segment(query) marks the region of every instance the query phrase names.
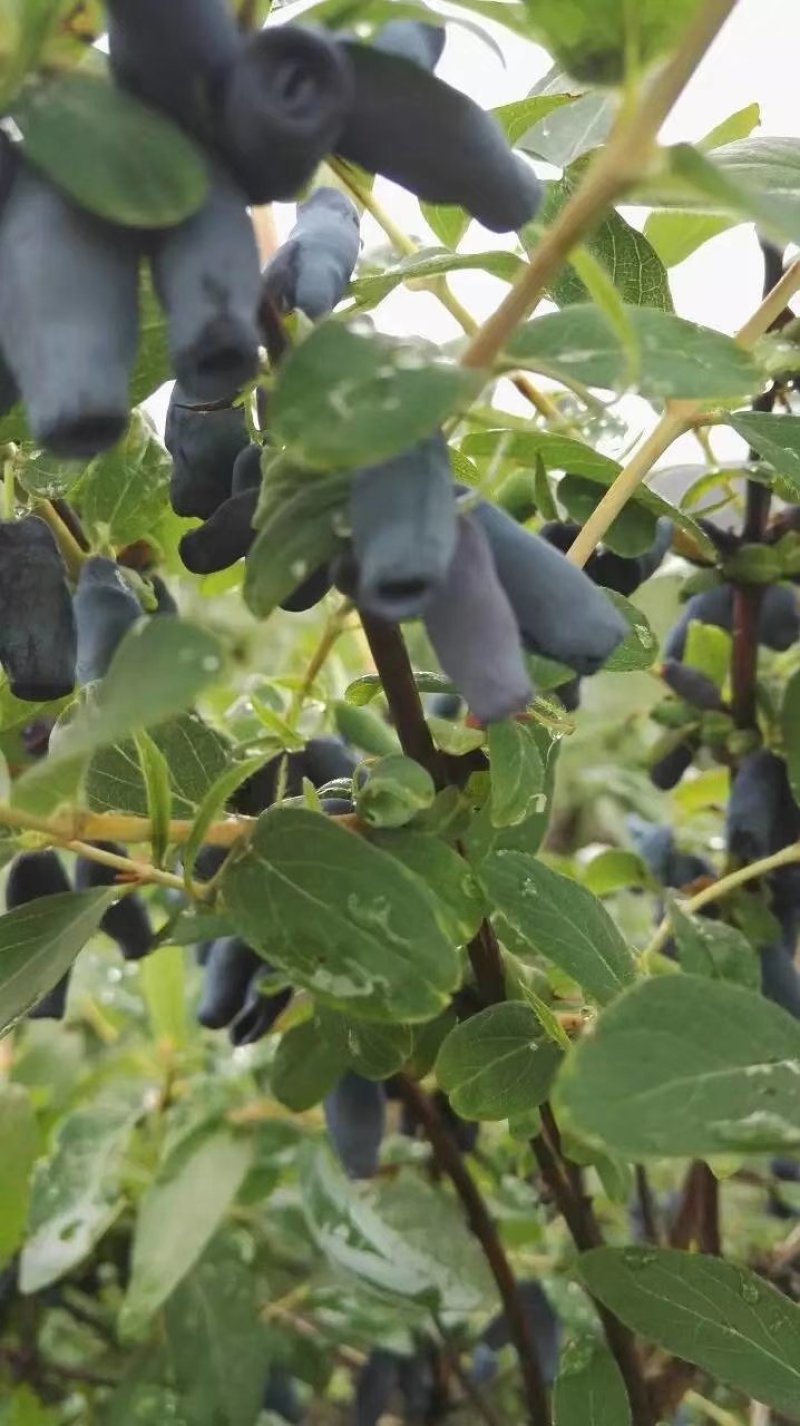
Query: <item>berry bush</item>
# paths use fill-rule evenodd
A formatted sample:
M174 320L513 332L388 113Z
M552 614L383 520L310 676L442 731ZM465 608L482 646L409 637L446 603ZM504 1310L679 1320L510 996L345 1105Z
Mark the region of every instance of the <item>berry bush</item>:
M660 145L661 128L737 0L450 0L447 27L491 20L548 50L554 66L536 87L490 114L436 74L447 36L441 16L416 0L322 0L291 21L261 0L8 0L0 15L0 455L0 1426L436 1426L775 1426L800 1421L800 466L800 327L790 304L800 285L800 140L758 137L754 104L693 144ZM744 223L764 267L763 300L734 337L675 312L669 270L719 233ZM451 343L386 334L381 303L403 285L441 303L463 334ZM505 289L494 315L480 325L448 283L462 268L491 274ZM419 200L413 235L382 208L379 175ZM295 227L278 246L268 205L296 202ZM739 436L741 460L719 459L720 427ZM361 240L363 214L386 235L379 250ZM674 464L673 443L689 436L695 463ZM634 228L618 205L648 211Z

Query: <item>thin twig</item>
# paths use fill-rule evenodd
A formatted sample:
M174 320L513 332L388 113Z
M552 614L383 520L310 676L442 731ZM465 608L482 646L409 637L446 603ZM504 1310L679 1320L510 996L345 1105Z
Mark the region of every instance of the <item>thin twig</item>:
M647 1171L643 1165L637 1164L635 1168L635 1178L637 1197L642 1223L643 1236L645 1241L658 1246L660 1239L655 1202Z
M462 1365L457 1344L453 1340L439 1314L434 1314L434 1324L441 1340L446 1361L462 1390L466 1399L472 1404L478 1416L489 1426L505 1426L495 1412L493 1407L476 1385Z
M442 759L436 749L426 722L403 637L396 626L362 613L362 625L393 716L402 750L428 771L437 785L442 786L445 779Z
M800 862L800 843L792 843L779 851L728 874L704 888L681 904L681 910L687 914L691 914L726 896L749 882L780 868ZM670 918L665 916L642 955L645 965L650 957L661 951L672 933Z
M666 452L675 440L689 430L703 408L702 401L669 401L662 417L595 508L568 552L568 559L580 566L584 565L611 525L660 457ZM788 268L784 276L734 338L743 349L748 350L766 332L800 286L800 260Z
M463 1205L469 1225L479 1242L498 1289L508 1324L509 1332L518 1354L531 1426L549 1426L551 1415L545 1384L516 1281L495 1225L482 1196L466 1166L459 1150L424 1091L412 1079L401 1075L396 1078L404 1102L423 1126L439 1168L449 1177Z
M548 1131L548 1118L544 1115L541 1133L531 1143L542 1177L567 1225L574 1243L581 1253L602 1245L603 1238L591 1205L586 1198L575 1194L568 1173ZM595 1306L601 1321L607 1342L623 1377L630 1406L633 1426L654 1426L656 1419L634 1337L621 1321L596 1300Z
M535 307L573 249L597 225L607 208L635 184L647 170L661 126L736 4L736 0L705 0L674 55L644 90L638 102L625 115L552 225L543 233L530 262L500 306L476 334L462 358L463 365L479 368L491 367L503 349L510 335Z

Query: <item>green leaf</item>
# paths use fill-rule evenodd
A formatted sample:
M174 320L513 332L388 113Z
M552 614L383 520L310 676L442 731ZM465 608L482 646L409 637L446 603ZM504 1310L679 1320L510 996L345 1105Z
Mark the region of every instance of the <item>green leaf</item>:
M561 1075L557 1091L558 1102L584 1138L634 1160L647 1157L708 1157L715 1154L784 1151L800 1146L800 1105L796 1087L800 1060L800 1026L774 1003L728 982L681 974L653 978L629 991L601 1017L593 1035L576 1046Z
M459 1025L446 1037L437 1057L435 1070L439 1084L448 1093L454 1110L468 1120L499 1120L526 1112L536 1107L545 1100L562 1057L559 1047L543 1035L542 1027L533 1009L518 1000L487 1007Z
M760 126L762 121L761 108L757 102L753 102L734 112L718 124L700 141L699 145L704 151L714 150L735 141L748 138L754 129Z
M690 620L687 635L684 657L685 663L701 671L722 689L728 676L731 661L733 641L730 632L705 624L697 620Z
M181 1406L195 1426L252 1426L258 1417L264 1386L268 1348L267 1335L259 1317L257 1283L251 1268L230 1244L214 1243L170 1297L164 1319L167 1351L181 1399Z
M529 132L533 127L539 125L557 110L574 103L574 95L566 93L535 93L521 100L512 102L495 108L491 111L504 130L511 146L515 147Z
M500 429L470 433L461 441L461 450L470 457L476 459L485 458L503 460L533 467L540 457L548 471L561 471L594 478L606 478L611 483L621 469L618 463L581 441L569 437L542 432Z
M375 827L398 828L407 824L419 813L432 805L436 791L431 775L420 764L400 753L392 753L371 764L366 781L356 791L356 809L360 817L368 824Z
M380 272L370 272L351 283L350 293L358 307L373 307L401 284L445 276L451 272L464 270L485 272L512 284L524 269L524 261L512 253L493 250L480 253L455 254L451 251L421 251Z
M124 1159L135 1124L143 1111L141 1091L129 1083L108 1091L88 1106L71 1113L59 1123L51 1156L39 1163L34 1177L28 1237L20 1258L20 1286L22 1293L35 1294L64 1276L85 1259L122 1210L121 1177Z
M399 1024L387 1025L378 1025L361 1020L334 1015L329 1011L326 1021L334 1019L340 1022L338 1034L343 1035L349 1057L349 1068L366 1078L376 1081L382 1081L399 1071L410 1057L413 1047L413 1033L411 1027Z
M120 642L105 679L98 684L50 752L43 769L84 755L99 747L111 745L130 734L176 714L194 702L206 686L220 676L224 664L218 639L199 627L167 614L135 625ZM34 781L39 769L34 767L23 781Z
M466 232L471 220L469 214L457 206L428 204L420 202L420 208L424 219L440 242L450 249L457 249Z
M348 1056L344 1040L325 1033L329 1018L315 1015L283 1033L271 1069L270 1084L272 1092L277 1100L296 1113L306 1111L322 1101L348 1067Z
M666 178L644 186L635 196L650 205L691 209L699 206L704 214L716 213L734 221L755 221L774 240L800 241L800 142L795 138L765 137L740 140L715 150L710 157L688 144L679 144L666 151L668 166Z
M335 1268L356 1279L361 1287L394 1305L396 1311L406 1306L463 1314L482 1306L491 1291L486 1266L477 1243L461 1220L453 1216L450 1198L412 1175L402 1174L392 1182L353 1187L328 1152L309 1152L302 1166L301 1180L307 1223L318 1246Z
M800 1308L754 1272L715 1257L653 1248L599 1248L582 1255L579 1268L589 1291L629 1327L676 1356L694 1363L718 1380L747 1396L794 1417L800 1398Z
M195 714L187 712L153 727L149 735L168 763L172 787L172 818L193 818L213 787L224 775L228 764L229 748L224 739ZM91 759L86 775L85 790L88 806L94 811L118 811L140 816L147 816L147 793L135 744L127 741L100 749Z
M4 1393L5 1398L0 1408L0 1426L56 1426L57 1419L51 1409L46 1408L30 1388L24 1384Z
M644 227L644 235L665 266L671 268L680 264L707 242L729 229L736 222L728 217L691 210L666 210L650 213Z
M416 1021L431 1018L441 1009L459 977L457 952L439 927L435 903L422 882L383 851L319 814L298 809L275 809L261 817L245 853L226 867L222 884L223 899L241 935L272 962L323 1000L368 1018Z
M479 872L502 928L505 921L532 951L545 957L581 985L585 992L600 1004L609 1002L634 980L635 970L633 958L615 924L600 903L586 888L519 851L497 850L481 861Z
M512 719L490 725L488 742L491 780L490 815L494 827L516 826L533 813L541 812L546 801L544 790L544 767L537 744L528 727Z
M631 1426L630 1408L624 1381L614 1358L605 1346L594 1338L583 1338L572 1342L564 1349L554 1395L554 1414L555 1426Z
M470 457L487 459L491 461L533 466L540 460L549 471L561 471L586 478L607 490L621 471L619 464L578 440L543 433L502 430L490 430L472 433L463 439L462 448ZM692 538L711 559L715 558L714 546L699 524L689 515L663 498L654 490L640 485L632 499L654 514L667 516L680 528L691 534Z
M0 1034L4 1033L61 979L87 941L97 929L105 912L119 897L119 887L114 887L77 893L69 892L41 898L0 916Z
M10 111L21 132L26 155L82 207L116 223L136 228L164 227L182 222L201 207L208 192L208 172L200 152L189 138L170 121L117 86L93 74L74 71L44 82L34 82L17 97Z
M637 888L647 886L649 873L642 859L636 853L620 848L610 848L599 853L590 860L584 869L584 883L594 896L603 897L631 887Z
M673 306L667 273L662 261L646 236L627 222L619 213L612 212L585 242L584 250L606 275L624 303L672 312ZM536 221L523 234L529 253L535 250L537 233L549 226L576 188L576 180L565 177L560 182L547 185L545 201ZM549 286L550 297L561 307L596 299L578 268L568 263Z
M165 758L154 741L146 731L142 730L134 736L147 794L147 814L151 827L150 838L154 863L162 867L169 841L169 832L172 798L169 767Z
M167 1159L141 1201L133 1239L130 1284L120 1314L120 1330L127 1337L139 1336L202 1254L238 1192L251 1165L254 1151L253 1140L216 1126L211 1131L201 1130L180 1143Z
M475 935L487 910L480 886L462 857L440 837L424 831L404 829L388 831L374 831L369 834L369 840L398 861L426 884L436 903L436 914L449 940L457 944L466 943Z
M171 377L172 369L166 318L154 291L152 278L148 269L144 266L140 272L139 309L139 345L137 359L131 379L130 388L131 405L137 405L151 395Z
M328 322L317 328L282 364L270 405L270 427L275 440L286 444L290 459L317 470L377 463L405 450L420 438L428 436L476 395L485 378L482 373L443 363L429 345L356 331L338 322Z
M666 9L661 0L639 0L634 8L623 0L598 0L592 4L565 4L560 0L537 0L536 4L528 3L531 33L570 73L591 84L617 84L623 80L627 69L647 66L669 50L683 34L698 7L698 0L676 0Z
M142 961L139 972L141 988L147 1007L153 1035L158 1042L165 1042L175 1048L184 1048L187 1042L186 968L184 956L179 946L171 944L160 946Z
M246 557L244 597L249 608L257 617L266 618L293 592L306 576L320 566L329 562L342 543L342 521L350 482L348 477L338 474L321 480L300 479L291 489L283 488L272 495L267 478L256 519L258 534Z
M761 982L759 955L743 934L734 927L722 922L685 914L673 899L670 904L670 916L681 966L690 974L735 983L752 990L759 991Z
M81 517L85 525L103 542L121 546L149 536L162 513L168 494L172 460L155 434L147 417L134 411L126 436L117 445L91 462L79 490Z
M679 398L727 400L759 389L760 376L753 358L728 336L652 307L628 307L625 311L638 343L639 362L635 385L642 395L652 399ZM559 379L576 380L591 387L622 391L628 390L629 363L623 346L607 317L594 305L576 303L560 312L537 317L516 330L505 349L511 361Z
M5 1083L0 1088L0 1142L4 1148L0 1160L0 1267L4 1267L21 1244L27 1220L32 1176L34 1165L41 1151L40 1137L32 1102L27 1090L20 1085Z
M615 606L627 619L631 627L631 632L614 651L603 667L606 672L622 673L649 669L656 659L658 652L658 638L651 628L646 617L639 608L623 596L612 590L606 590L607 596Z
M781 722L789 781L795 801L800 806L800 670L796 670L785 686L781 711Z
M376 713L368 707L357 707L344 700L336 700L331 708L338 734L346 741L370 755L380 757L397 752L399 744L394 730Z
M585 154L603 145L609 137L617 112L616 96L601 92L585 92L587 87L554 66L533 89L532 97L543 98L549 96L566 98L568 103L539 121L519 140L519 148L563 170L567 169Z
M784 414L772 414L756 412L741 412L728 417L728 422L733 428L788 485L794 498L800 500L800 417Z
M629 501L604 534L603 544L617 553L627 557L635 557L650 549L655 537L657 515L641 502ZM598 502L597 484L588 478L567 474L558 482L558 500L569 516L583 525L593 512Z
M364 674L351 681L345 691L345 697L348 703L358 707L366 706L382 693L383 689L380 677L376 674ZM416 689L421 693L453 692L453 686L449 679L441 673L416 671L413 676Z

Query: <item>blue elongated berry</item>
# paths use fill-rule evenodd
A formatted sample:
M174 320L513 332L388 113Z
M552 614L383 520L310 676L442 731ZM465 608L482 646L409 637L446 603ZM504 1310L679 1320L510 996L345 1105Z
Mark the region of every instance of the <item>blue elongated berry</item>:
M573 565L547 541L525 530L503 511L487 502L479 502L474 512L489 540L498 576L516 616L523 642L528 649L564 663L583 676L596 672L628 634L629 625L607 597L584 572Z
M396 55L430 71L434 70L443 52L446 40L446 32L443 26L409 19L391 20L379 29L372 41L373 46L385 53Z
M4 357L0 351L0 417L5 416L16 405L20 398L19 387Z
M664 651L666 658L683 660L690 621L697 621L719 627L730 632L733 627L733 590L730 584L722 584L692 596L687 603L679 619L666 640ZM759 616L759 642L777 651L786 651L800 638L800 615L793 586L785 584L777 584L767 587L763 594Z
M724 705L718 686L698 669L673 659L667 659L662 666L661 675L665 683L679 697L693 706L703 710L713 711L722 709Z
M304 612L314 607L325 597L332 587L332 580L327 566L322 566L311 573L281 604L281 608L288 612L297 613Z
M253 34L241 47L226 76L220 115L219 135L226 159L252 204L291 199L310 179L321 160L336 147L352 102L353 82L350 54L321 31L313 31L294 24L286 24Z
M541 200L541 187L531 167L512 151L498 122L467 97L406 58L355 42L341 41L354 72L354 98L340 139L334 144L335 150L371 173L382 173L427 202L460 205L493 232L518 230L535 216Z
M67 893L71 890L69 880L58 855L51 850L21 853L11 862L6 883L6 906L9 911L45 897Z
M377 1426L382 1417L386 1414L399 1383L398 1358L395 1353L375 1348L360 1369L356 1381L353 1422L355 1426Z
M165 425L165 444L173 459L170 489L170 503L178 515L208 518L232 492L232 479L235 460L248 443L247 423L242 407L227 406L212 410L198 409L180 383L176 383L171 394Z
M670 790L677 785L693 761L693 746L690 741L680 743L668 751L650 767L650 777L655 786L663 791Z
M6 673L12 693L24 701L44 702L61 698L74 689L77 640L75 618L63 561L54 537L48 526L38 516L28 516L19 521L0 522L0 664Z
M549 1299L537 1281L532 1279L519 1282L519 1292L531 1339L538 1358L543 1379L548 1386L552 1385L558 1372L562 1333L561 1323L552 1306ZM491 1321L482 1334L481 1340L494 1352L499 1351L511 1341L506 1313L501 1313Z
M231 6L224 0L136 0L107 0L110 64L116 82L177 120L184 128L208 140L214 137L215 119L225 81L242 44Z
M794 1017L800 1019L800 979L794 957L794 945L783 939L761 948L761 986L763 994Z
M358 761L352 751L342 740L334 737L310 738L303 751L302 758L305 774L317 788L335 780L352 778Z
M148 577L156 603L155 614L175 615L179 613L177 602L163 579L156 573L151 573Z
M221 170L217 170L204 206L179 225L154 234L149 248L155 289L167 318L170 352L176 376L189 397L199 403L228 400L257 373L260 339L257 316L260 286L260 267L254 232L243 193Z
M50 1020L61 1021L65 1017L71 974L71 967L51 990L45 994L27 1014L26 1018L30 1020Z
M194 574L207 574L228 568L246 555L255 538L252 522L258 500L258 490L247 489L231 497L218 507L203 524L183 537L179 547L180 556L186 568Z
M255 443L248 443L238 454L234 462L230 493L235 496L247 491L260 490L262 477L262 447Z
M370 613L390 621L418 617L437 590L443 586L454 554L456 539L456 511L453 481L447 444L438 432L388 461L357 472L350 489L350 520L354 553L358 569L358 604Z
M147 906L138 894L126 894L105 912L100 923L101 929L116 942L125 960L139 960L146 956L153 948L155 937ZM88 858L77 857L75 869L75 889L82 890L115 885L118 874L114 868ZM102 842L93 844L101 849L119 856L126 856L125 848L113 843Z
M297 221L285 241L265 267L262 280L262 293L282 316L297 308L314 322L331 313L346 293L360 251L359 212L347 195L335 189L324 187L315 190L307 200L298 207Z
M677 847L673 830L668 826L651 823L633 814L627 820L626 825L636 849L655 878L665 886L675 888L684 887L699 878L713 876L713 869L708 862L692 853L684 852Z
M99 556L88 558L82 567L73 603L78 637L76 671L78 684L84 685L104 677L121 640L142 614L142 608L115 561Z
M272 995L265 992L264 980L269 968L263 962L250 981L243 1004L229 1026L229 1038L235 1048L256 1043L268 1033L291 1001L293 993L288 987Z
M262 1400L262 1410L273 1414L294 1426L303 1421L305 1415L295 1381L279 1363L274 1363L269 1369Z
M324 1100L324 1112L329 1135L336 1152L349 1176L356 1179L372 1177L377 1171L380 1149L385 1127L386 1095L382 1085L348 1071Z
M46 897L68 893L71 889L67 875L59 858L55 852L46 850L20 854L11 863L6 884L6 906L9 911ZM37 1003L28 1013L28 1018L61 1020L64 1016L71 971L69 970Z
M456 551L444 583L423 614L426 630L441 665L481 723L497 721L525 710L534 692L527 672L516 617L496 571L489 543L481 526L472 515L459 518Z
M727 840L729 849L735 857L747 862L767 856L794 840L800 812L794 804L788 784L785 761L772 752L762 749L743 758L734 778L726 811Z
M20 162L0 218L0 321L6 362L23 401L33 438L63 458L89 458L115 443L125 431L129 415L129 378L137 354L139 241L131 231L119 229L75 207L62 192L26 164Z
M209 1029L220 1029L230 1024L243 1009L254 974L264 967L260 958L240 937L227 937L213 941L205 961L203 990L197 1016L199 1023Z

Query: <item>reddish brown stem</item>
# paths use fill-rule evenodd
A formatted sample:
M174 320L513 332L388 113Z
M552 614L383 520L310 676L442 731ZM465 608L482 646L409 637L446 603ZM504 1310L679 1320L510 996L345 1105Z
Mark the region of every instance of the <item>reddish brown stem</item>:
M551 1420L549 1401L538 1358L516 1282L498 1233L484 1200L463 1160L459 1150L428 1097L416 1082L404 1076L398 1076L397 1083L405 1103L423 1126L438 1166L450 1179L463 1205L470 1228L478 1240L496 1283L508 1324L509 1332L518 1354L531 1426L550 1426Z
M427 726L404 640L397 626L362 613L361 620L374 662L385 692L403 751L427 769L438 785L444 782L441 761Z
M553 1146L548 1128L552 1118L546 1105L540 1135L531 1142L542 1177L567 1224L576 1247L582 1252L602 1245L603 1237L591 1204L584 1196L575 1194L564 1162ZM595 1306L601 1321L608 1346L616 1361L624 1381L630 1405L632 1426L654 1426L656 1417L634 1337L622 1323L600 1303L595 1300Z

